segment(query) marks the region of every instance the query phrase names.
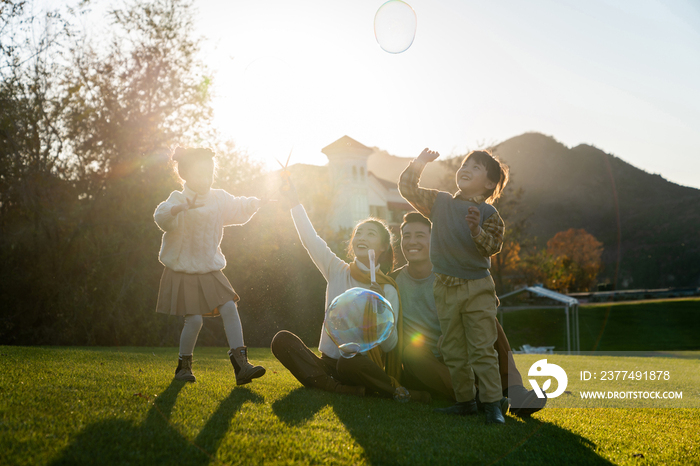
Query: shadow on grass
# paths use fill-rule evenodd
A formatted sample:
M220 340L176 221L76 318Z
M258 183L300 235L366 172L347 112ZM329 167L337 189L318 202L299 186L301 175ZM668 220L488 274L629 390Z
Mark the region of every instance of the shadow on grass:
M316 413L329 404L329 400L332 395L324 391L300 387L293 390L283 398L274 402L272 406L272 410L279 419L289 426L300 426L311 420Z
M276 416L287 425L299 426L309 421L325 406L330 406L350 434L363 449L366 461L371 464L511 464L613 464L595 453L595 446L589 440L557 426L534 418L523 420L508 415L506 426L487 426L483 416L456 417L432 413L433 406L410 404L402 405L389 400L370 397L363 399L299 387L274 403L272 409Z
M101 421L90 425L83 429L52 465L98 464L103 465L121 464L206 465L213 461L220 444L229 429L231 420L246 401L261 403L264 399L246 388L236 388L219 405L195 439L191 441L184 437L170 422L170 416L178 395L186 382L173 380L169 386L154 400L143 423L139 425L130 421L115 419Z

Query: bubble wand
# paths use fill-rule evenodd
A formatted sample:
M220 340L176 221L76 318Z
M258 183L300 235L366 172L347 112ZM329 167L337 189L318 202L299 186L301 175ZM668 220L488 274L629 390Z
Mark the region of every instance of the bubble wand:
M375 260L375 252L372 248L368 251L370 266L370 275L371 283L372 285L376 284Z
M378 284L376 283L375 260L375 251L371 248L368 252L369 257L370 269L370 275L371 287L378 287ZM377 303L375 298L372 302L373 311L376 315L377 311Z

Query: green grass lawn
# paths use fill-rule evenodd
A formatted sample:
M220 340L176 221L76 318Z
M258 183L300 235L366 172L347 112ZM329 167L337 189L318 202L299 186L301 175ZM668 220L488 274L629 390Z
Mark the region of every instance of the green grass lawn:
M680 351L700 350L700 298L668 300L589 304L579 306L580 345L581 351ZM555 351L565 351L567 347L565 314L563 309L529 309L520 311L505 313L503 327L512 347L516 349L525 344L536 346L555 346Z
M696 409L545 409L526 421L508 415L506 426L486 426L482 416L458 418L432 413L432 409L450 404L438 399L429 405L405 404L374 397L356 398L303 388L276 360L268 349L250 349L251 360L268 368L266 376L248 385L237 388L224 348L197 348L195 355L196 384L172 381L178 351L174 348L80 348L0 347L0 464L137 464L439 464L700 464L700 411ZM682 370L698 372L698 359L681 359ZM515 355L524 373L532 355ZM696 374L690 388L699 386Z

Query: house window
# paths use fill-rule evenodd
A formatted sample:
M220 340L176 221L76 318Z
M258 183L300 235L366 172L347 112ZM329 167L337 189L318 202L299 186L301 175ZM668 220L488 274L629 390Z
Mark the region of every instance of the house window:
M361 181L364 181L365 177L365 171L364 167L361 167L360 170L360 177Z
M399 223L399 224L403 221L403 217L406 212L407 211L401 210L395 210L391 209L393 210L389 210L389 217L388 219L390 223Z
M370 216L383 219L385 220L389 220L387 216L388 212L387 213L387 208L384 206L370 206Z
M353 179L353 180L357 181L357 168L358 167L354 166L352 167Z

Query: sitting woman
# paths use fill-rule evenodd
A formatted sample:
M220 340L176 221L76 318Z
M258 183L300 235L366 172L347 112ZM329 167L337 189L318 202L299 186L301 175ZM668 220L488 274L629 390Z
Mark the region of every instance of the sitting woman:
M277 333L272 340L271 349L276 358L305 386L333 392L362 396L368 391L403 402L409 401L430 402L430 393L408 390L400 385L400 356L395 349L401 348L401 329L397 328L380 346L350 358L341 357L339 349L322 328L319 346L320 358L315 354L294 334L284 330ZM312 260L327 281L326 298L326 310L335 298L351 288L360 287L379 292L388 300L392 307L396 322L400 322L400 301L395 281L386 275L393 268L394 260L390 230L381 220L369 219L362 221L354 228L348 249L354 260L349 264L338 257L317 234L309 219L303 206L299 203L295 190L292 186L284 193L291 208L292 217L300 239ZM374 250L379 263L376 272L376 280L379 287L370 287L369 249Z

